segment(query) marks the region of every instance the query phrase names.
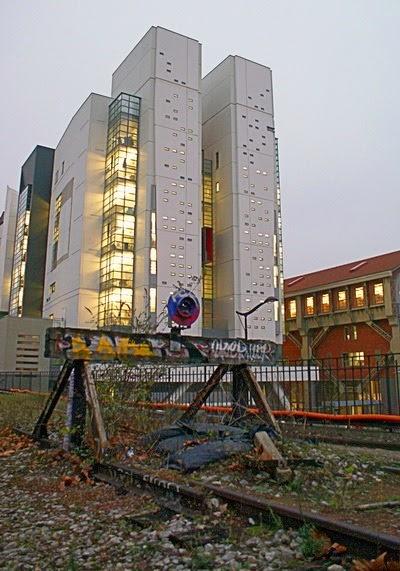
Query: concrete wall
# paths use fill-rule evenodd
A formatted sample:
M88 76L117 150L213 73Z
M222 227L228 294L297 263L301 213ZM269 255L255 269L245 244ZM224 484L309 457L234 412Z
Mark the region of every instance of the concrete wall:
M44 357L45 341L45 337L46 329L53 325L51 320L30 318L26 317L17 317L5 316L0 321L0 371L48 371L50 360Z
M237 310L246 311L269 296L281 297L274 241L277 203L275 169L275 144L271 69L236 56L229 56L202 80L203 104L203 145L205 158L213 160L213 172L215 204L215 271L216 291L214 308L215 316L215 328L233 337L243 336L243 328L236 314ZM269 339L278 343L283 341L277 324L281 319L281 313L268 304L248 318L249 338ZM218 152L219 168L216 158Z
M197 41L159 27L152 27L113 74L112 89L113 99L123 92L141 97L136 223L136 255L134 305L136 315L144 309L145 291L155 286L157 299L156 315L164 311L166 301L178 282L190 287L193 275L199 277L201 272L200 228L201 210L201 109L200 101L201 47ZM157 244L157 275L150 275L150 239L152 210L156 212ZM201 334L201 319L190 331L191 334ZM201 297L198 287L195 292ZM160 330L167 329L164 323Z
M71 120L55 151L53 184L52 189L48 240L43 316L52 316L56 319L62 319L67 326L76 327L94 327L97 314L99 283L99 272L106 145L109 97L92 93L82 105ZM54 235L56 200L62 194L59 224L59 236L56 260L53 252L55 240Z

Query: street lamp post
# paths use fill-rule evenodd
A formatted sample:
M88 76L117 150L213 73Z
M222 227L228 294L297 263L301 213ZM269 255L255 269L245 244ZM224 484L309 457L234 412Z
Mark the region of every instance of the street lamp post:
M233 404L233 409L232 416L236 419L240 417L246 409L248 405L248 391L242 377L242 370L246 365L233 366L232 398ZM246 312L236 311L236 314L244 317L245 341L248 341L248 316L255 312L262 306L267 303L278 301L277 297L271 296L268 297Z
M268 296L265 300L260 302L254 307L246 312L242 312L236 311L236 314L244 317L245 322L244 326L245 332L245 339L247 342L248 338L248 323L247 319L249 315L250 315L260 308L262 306L267 303L276 302L274 301L279 301L277 297L272 296Z

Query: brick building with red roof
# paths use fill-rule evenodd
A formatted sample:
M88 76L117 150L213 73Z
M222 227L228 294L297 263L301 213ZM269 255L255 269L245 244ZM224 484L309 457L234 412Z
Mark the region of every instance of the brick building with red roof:
M367 356L386 355L392 353L400 353L400 251L397 251L286 279L284 283L285 305L285 338L283 348L283 357L288 360L309 359L321 360L326 359L341 359L344 366L363 365Z

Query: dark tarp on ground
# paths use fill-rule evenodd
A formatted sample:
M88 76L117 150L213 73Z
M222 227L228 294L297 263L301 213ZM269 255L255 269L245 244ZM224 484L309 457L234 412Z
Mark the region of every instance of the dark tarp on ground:
M166 467L183 471L188 472L195 470L209 463L222 460L230 456L241 453L247 453L252 449L253 445L251 441L235 440L229 438L208 442L191 447L172 453L168 458L165 464Z
M260 426L249 428L243 428L213 423L190 423L170 426L152 433L142 439L142 444L154 447L157 452L169 454L165 467L186 471L192 471L202 466L215 461L222 460L230 456L241 453L248 452L252 449L254 434L261 430L266 431L272 438L277 434L268 426ZM198 439L204 441L185 448L185 444Z

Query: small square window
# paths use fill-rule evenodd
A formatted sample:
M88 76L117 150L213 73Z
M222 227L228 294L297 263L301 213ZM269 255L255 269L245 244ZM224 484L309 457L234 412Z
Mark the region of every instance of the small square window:
M309 315L314 315L314 296L308 296L306 297L305 306L305 314L311 316Z
M365 297L364 286L360 286L355 288L355 307L363 307L365 304Z
M296 318L297 310L296 304L296 300L295 299L291 299L288 303L288 310L289 318L293 319Z
M375 283L373 287L373 292L374 304L382 304L384 303L384 299L383 284L382 282L378 283Z

